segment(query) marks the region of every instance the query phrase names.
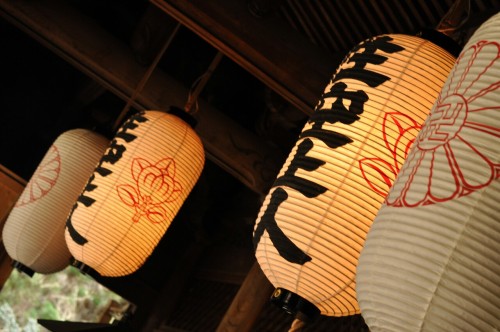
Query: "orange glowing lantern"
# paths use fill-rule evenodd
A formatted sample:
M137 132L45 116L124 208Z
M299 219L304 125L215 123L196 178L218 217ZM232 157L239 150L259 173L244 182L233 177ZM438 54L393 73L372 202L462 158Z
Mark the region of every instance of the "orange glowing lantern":
M418 136L397 178L375 220L361 255L357 272L357 292L363 316L371 331L494 331L500 329L500 210L498 202L500 191L500 14L496 14L482 25L467 42Z
M120 276L127 275L137 270L152 253L200 176L204 163L204 153L202 143L192 128L177 116L159 111L145 111L132 116L119 130L90 180L67 221L66 240L69 249L75 260L90 267L103 276Z
M358 258L370 226L406 156L411 145L439 92L456 58L440 47L420 37L394 34L379 36L362 42L350 52L335 74L296 143L263 204L254 231L254 244L258 263L269 280L277 288L271 299L288 311L311 316L319 313L329 316L342 316L360 313L355 291L355 274Z
M74 129L63 133L56 139L43 158L11 212L4 226L2 237L7 252L14 261L14 266L32 276L33 272L44 273L53 273L61 270L68 266L71 256L66 246L64 235L65 222L73 206L103 154L109 143L107 139L100 135L84 129Z

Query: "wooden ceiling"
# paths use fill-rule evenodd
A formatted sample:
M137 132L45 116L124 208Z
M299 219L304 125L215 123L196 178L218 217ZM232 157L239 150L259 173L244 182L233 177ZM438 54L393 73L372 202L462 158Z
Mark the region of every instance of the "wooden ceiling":
M0 0L1 23L22 32L22 36L8 32L20 40L24 38L51 52L53 58L38 51L18 57L33 65L26 68L47 67L53 72L40 70L41 80L58 86L46 108L24 103L26 107L9 128L3 125L4 139L17 137L16 131L30 130L35 140L41 135L52 138L70 125L85 125L109 134L128 102L135 109L167 109L172 106L183 108L190 94L198 93L197 131L205 146L208 163L201 180L186 203L177 220L145 267L133 276L111 280L94 276L100 282L115 290L138 305L137 315L145 331L285 331L292 320L282 312L269 306L267 299L272 288L255 265L251 243L252 227L262 199L271 185L303 123L311 113L325 86L347 51L365 38L384 33L415 33L425 27L436 27L453 4L452 0L425 1L309 0L70 0ZM469 20L455 37L460 43L484 20L500 9L500 0L472 0ZM360 316L342 319L324 319L309 327L309 331L366 331ZM4 154L1 161L28 178L42 155L21 156L13 155ZM10 88L29 99L41 96L26 88L18 88L11 81ZM35 126L41 112L52 117L45 128ZM64 122L65 117L86 121ZM16 107L9 104L7 111L14 112ZM53 112L56 104L65 110ZM2 151L11 151L3 142Z

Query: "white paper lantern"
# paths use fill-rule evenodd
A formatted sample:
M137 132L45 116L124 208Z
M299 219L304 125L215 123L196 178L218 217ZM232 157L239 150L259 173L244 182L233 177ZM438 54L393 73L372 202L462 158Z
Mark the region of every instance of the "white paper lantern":
M43 158L8 217L4 227L2 236L7 253L15 261L16 267L30 274L34 272L43 273L51 273L59 271L68 266L71 256L67 248L64 236L65 222L73 206L99 161L109 142L105 137L85 129L74 129L61 134L54 142Z
M343 62L327 87L318 106L303 130L263 204L254 231L254 244L258 263L269 280L277 289L272 298L290 312L319 311L322 315L341 316L360 313L356 298L354 277L359 254L370 226L406 156L407 152L453 65L455 58L445 50L422 38L403 35L384 35L363 42L354 49Z
M66 242L75 260L89 266L103 276L124 276L136 271L152 253L200 176L204 163L204 153L202 143L192 128L177 116L159 111L145 111L132 116L119 130L79 199L67 223Z
M417 138L403 167L375 220L361 255L357 272L357 291L363 317L372 331L496 331L500 329L500 183L500 14L496 14L481 26L466 44Z

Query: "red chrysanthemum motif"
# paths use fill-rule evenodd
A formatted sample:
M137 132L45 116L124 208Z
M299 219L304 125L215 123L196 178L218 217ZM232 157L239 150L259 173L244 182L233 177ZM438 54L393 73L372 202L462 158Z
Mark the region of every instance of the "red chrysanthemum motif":
M386 149L386 154L381 158L364 158L359 161L360 169L364 178L372 189L383 197L385 197L409 152L416 136L421 127L421 125L405 114L398 112L391 112L385 114L382 125L382 134ZM396 135L391 133L396 129Z
M117 191L120 198L126 205L135 208L135 213L133 217L133 222L138 222L140 218L145 217L154 224L163 222L166 218L167 213L163 205L175 201L180 195L182 189L180 183L175 180L175 161L171 158L165 158L153 164L146 160L141 158L135 158L132 163L132 176L136 184L136 187L126 184L117 186Z
M56 146L52 145L42 161L35 171L22 194L16 203L16 207L17 207L32 203L48 194L55 185L59 176L61 168L61 160L59 152Z
M461 53L446 84L415 142L415 146L400 173L400 177L386 199L386 205L412 207L443 202L467 195L488 185L500 176L500 165L497 158L492 155L491 147L500 145L500 128L491 125L491 121L500 111L498 96L500 65L500 44L493 42L480 41Z

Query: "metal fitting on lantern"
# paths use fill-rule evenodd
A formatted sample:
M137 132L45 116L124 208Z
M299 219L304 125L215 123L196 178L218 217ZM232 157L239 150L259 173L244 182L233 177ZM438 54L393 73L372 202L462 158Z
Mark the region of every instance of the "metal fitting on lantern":
M70 265L78 269L81 273L86 275L87 274L92 270L91 267L90 267L84 263L73 258L71 258L70 261Z
M423 29L416 35L422 38L431 42L447 51L455 57L458 57L462 49L462 48L455 40L448 36L434 29Z
M185 111L180 108L173 106L171 106L167 112L168 113L176 116L185 122L193 129L195 128L197 124L197 120L189 113Z
M271 297L271 302L280 307L288 313L294 315L300 314L302 318L306 318L311 321L315 319L320 313L320 310L312 303L303 298L296 294L283 288L276 288Z
M13 259L11 266L12 264L12 267L23 273L24 273L30 277L32 277L34 274L34 270L31 269L25 265L18 261L14 260Z

